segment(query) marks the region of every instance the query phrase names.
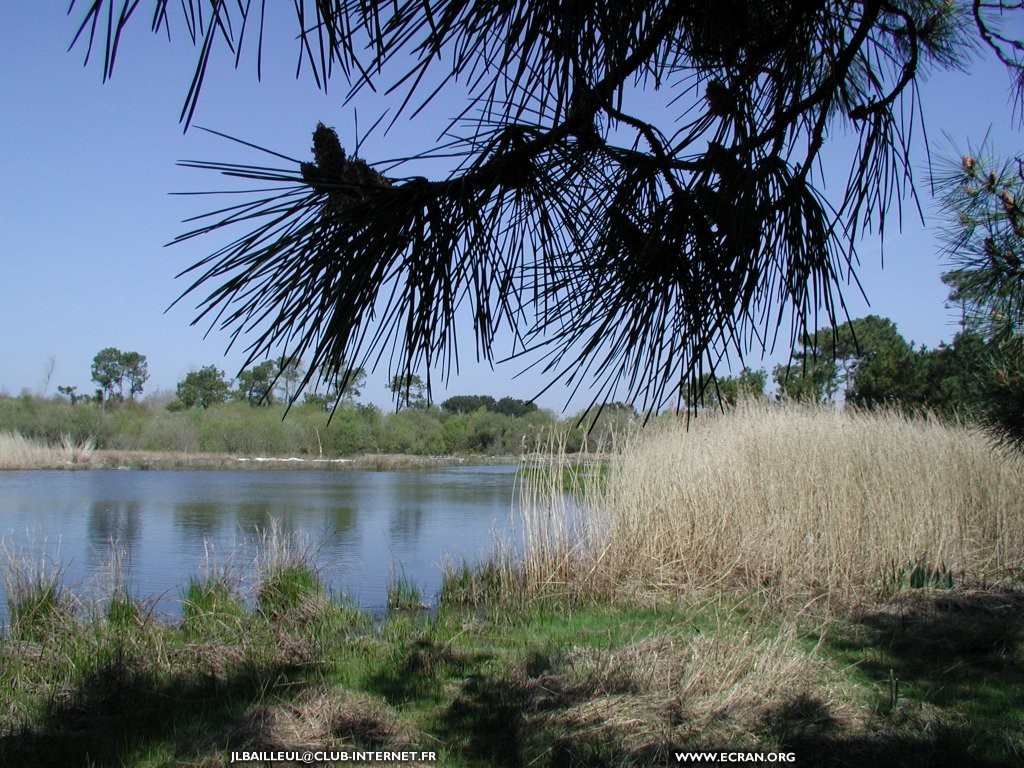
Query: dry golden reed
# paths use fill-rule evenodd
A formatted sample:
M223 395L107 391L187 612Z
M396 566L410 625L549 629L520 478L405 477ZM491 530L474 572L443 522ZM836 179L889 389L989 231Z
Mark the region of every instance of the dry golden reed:
M554 482L524 495L528 557L532 583L557 582L566 590L610 594L626 585L695 590L754 590L785 599L844 601L900 588L995 580L1012 573L1024 563L1024 474L1021 463L996 453L986 436L969 429L891 412L858 412L821 407L749 403L729 412L659 420L634 438L611 460L603 480L586 484L576 501L562 501ZM578 458L555 452L547 477L557 477ZM582 508L586 525L578 524Z
M42 442L26 438L16 433L0 433L0 470L35 469L55 469L78 465L89 465L95 446L91 438L76 444L70 436L64 435L59 446L52 446Z

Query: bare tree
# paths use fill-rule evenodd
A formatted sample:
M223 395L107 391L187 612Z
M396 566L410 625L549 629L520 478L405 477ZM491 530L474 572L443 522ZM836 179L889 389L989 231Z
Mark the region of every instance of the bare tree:
M47 393L56 369L57 360L56 355L52 353L48 355L47 362L44 368L43 376L40 393L43 397Z

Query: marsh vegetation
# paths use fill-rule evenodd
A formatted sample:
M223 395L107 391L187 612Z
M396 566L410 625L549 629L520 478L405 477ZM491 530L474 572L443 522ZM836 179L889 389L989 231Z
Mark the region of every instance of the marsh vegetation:
M208 569L183 588L180 622L159 622L112 583L107 599L87 604L70 594L51 567L41 573L29 558L7 556L4 570L21 588L8 591L12 619L2 646L3 758L61 765L87 757L91 765L226 765L230 749L430 748L445 765L648 765L666 761L672 748L786 750L806 764L1017 765L1024 750L1024 629L1022 475L1020 466L995 453L985 437L965 429L887 413L865 415L827 410L742 407L723 415L662 423L596 462L591 455L551 450L547 467L520 474L525 549L500 551L489 560L450 567L437 612L426 614L412 605L415 585L394 575L394 609L380 622L338 599L323 584L313 547L275 532L265 538L254 583L244 583L225 570ZM573 478L574 498L563 492L567 475Z

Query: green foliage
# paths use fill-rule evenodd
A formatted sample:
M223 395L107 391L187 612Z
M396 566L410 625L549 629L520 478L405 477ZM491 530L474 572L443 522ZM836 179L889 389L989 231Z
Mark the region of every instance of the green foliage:
M307 563L296 563L275 568L265 575L259 587L257 598L257 608L265 618L278 619L288 617L299 617L312 606L325 599L323 587L317 574Z
M106 613L107 620L112 626L129 628L140 623L142 619L142 612L139 603L123 591L117 591L110 599Z
M500 413L480 409L466 416L465 423L465 432L461 446L461 450L470 453L501 453L506 444L505 437L512 424L512 417Z
M835 354L841 365L846 386L846 401L861 407L870 407L898 403L910 409L926 403L927 395L923 378L922 356L899 334L892 320L871 315L842 325L835 334ZM824 342L824 331L817 334L820 341Z
M277 369L277 365L273 360L268 360L240 372L238 376L238 388L236 392L237 397L253 406L268 406L274 403L273 389Z
M76 404L81 400L87 399L87 396L79 395L77 392L78 386L58 386L57 388L58 393L67 397L72 405Z
M305 378L305 369L300 358L287 358L283 357L275 360L274 384L275 388L279 393L283 402L290 403L298 396L301 385Z
M418 375L412 374L401 374L393 376L387 387L393 395L399 408L407 408L417 410L425 410L428 404L427 391L426 385Z
M934 567L918 564L911 570L909 578L909 586L913 589L935 588L952 589L954 584L953 574L944 564Z
M406 575L404 571L390 579L386 587L387 599L387 608L391 611L416 611L424 608L421 590L411 578Z
M213 364L188 373L182 381L178 383L176 391L178 401L186 408L208 408L212 405L226 402L230 392L231 384L225 377L225 372L218 370Z
M844 323L836 328L821 328L803 341L803 348L795 357L802 359L815 358L807 373L799 372L794 381L783 389L785 394L795 399L830 399L835 392L842 391L846 402L856 406L869 408L885 405L898 405L910 409L921 407L928 401L927 376L924 351L917 351L900 335L892 320L871 315ZM777 372L793 375L793 370L780 367Z
M561 430L567 452L609 450L614 440L620 440L638 427L642 423L634 406L625 403L614 402L599 406L592 407L570 418Z
M920 351L924 391L924 406L945 418L958 418L975 421L984 415L989 395L985 379L991 372L988 360L987 346L983 339L975 333L965 330L956 335L951 344L941 344L937 349Z
M41 440L52 445L60 444L62 437L67 434L75 443L81 443L91 438L95 440L97 447L108 447L113 429L108 415L95 402L73 406L63 399L47 400L29 397L0 397L0 431L16 432L26 437Z
M226 581L209 578L202 580L192 578L189 582L182 599L182 630L191 641L223 637L239 639L249 613L240 597Z
M984 352L975 371L980 380L982 417L1001 441L1018 450L1024 450L1024 263L1024 167L1020 158L1000 162L990 157L984 146L980 152L964 154L958 165L951 164L946 176L938 180L943 208L947 218L945 253L955 268L943 277L951 287L950 300L962 306L964 331L980 337L984 344Z
M442 423L442 440L447 453L456 453L465 450L465 446L469 444L468 432L470 418L469 414L459 414L446 417Z
M122 363L124 371L124 378L128 386L129 398L134 400L136 396L142 393L144 384L149 379L147 358L138 352L123 352L122 357Z
M777 390L779 398L801 402L812 402L816 403L830 401L838 390L838 366L832 357L806 344L801 352L793 351L794 362L776 365L773 369L773 379L777 386Z
M107 347L95 355L92 365L92 380L98 384L106 399L110 398L119 384L123 387L123 367L121 361L122 354L120 350L114 347Z
M470 413L482 408L486 410L495 410L496 402L493 397L486 395L459 395L451 397L440 403L441 409L449 413L456 414L460 414Z
M445 452L445 444L442 425L435 415L422 410L406 409L390 415L386 423L386 427L381 436L381 450L390 453L404 453L422 455L437 455Z
M116 395L119 400L124 400L126 384L129 398L134 400L136 396L142 393L144 385L148 378L148 364L145 356L137 352L124 352L114 347L109 347L100 351L94 358L91 370L92 380L99 384L103 399L108 401Z
M740 401L746 399L754 399L764 397L767 380L767 373L763 368L755 370L745 366L737 377L727 376L718 376L712 384L709 377L705 377L703 384L703 396L705 405L716 407L720 405L727 407L733 407Z
M492 410L498 413L514 417L521 417L538 410L537 405L532 402L506 396L497 401Z
M420 455L463 454L516 454L557 423L550 412L535 409L518 418L482 409L470 414L454 415L436 408L385 413L373 405L342 403L330 413L317 402L293 406L286 417L284 404L254 408L242 401L219 403L186 409L179 398L171 408L144 401L105 411L96 403L73 405L60 397L49 400L27 397L0 398L0 429L58 446L66 436L75 444L91 439L102 449L225 453L254 456L349 456L364 453L394 452Z
M954 267L944 278L952 289L950 300L962 305L965 325L983 337L997 344L1012 342L1024 333L1024 199L1024 170L1019 157L1001 162L991 157L984 146L980 152L964 155L958 165L949 167L945 176L939 179L942 203L948 222L944 232L945 252Z
M943 408L943 377L954 373L945 365L939 365L940 354L923 349L917 350L901 336L892 320L872 315L842 323L837 328L825 327L805 337L799 350L794 350L792 363L775 367L773 374L782 398L816 402L830 400L841 391L846 403L863 408L895 406L910 410L926 408L935 410Z
M65 596L61 584L54 582L38 582L31 585L25 585L12 596L7 597L12 636L17 639L33 642L43 642L57 633L66 625L72 615L71 605Z
M106 422L110 432L107 442L108 447L130 450L142 450L146 448L144 436L153 414L152 410L140 404L129 402L125 406L112 411L107 415Z
M344 456L362 453L379 451L381 443L385 420L384 416L376 406L370 405L349 406L343 405L331 414L329 426L325 431L325 444L332 454Z
M497 401L489 395L460 395L448 399L441 403L443 428L442 437L447 452L486 454L514 454L522 451L524 443L533 443L544 430L553 426L555 422L550 414L539 409L535 403L511 397L503 397Z
M295 428L294 422L282 420L283 413L276 408L240 408L228 404L212 407L206 411L207 417L198 422L203 450L245 455L285 455L297 451L298 447L289 439Z

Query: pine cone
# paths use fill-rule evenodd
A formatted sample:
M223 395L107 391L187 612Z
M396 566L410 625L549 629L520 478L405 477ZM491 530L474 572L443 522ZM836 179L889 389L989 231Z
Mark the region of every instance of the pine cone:
M319 122L313 134L313 155L322 177L328 180L339 180L344 171L347 160L345 151L341 146L337 133L334 129L326 127L323 123Z

